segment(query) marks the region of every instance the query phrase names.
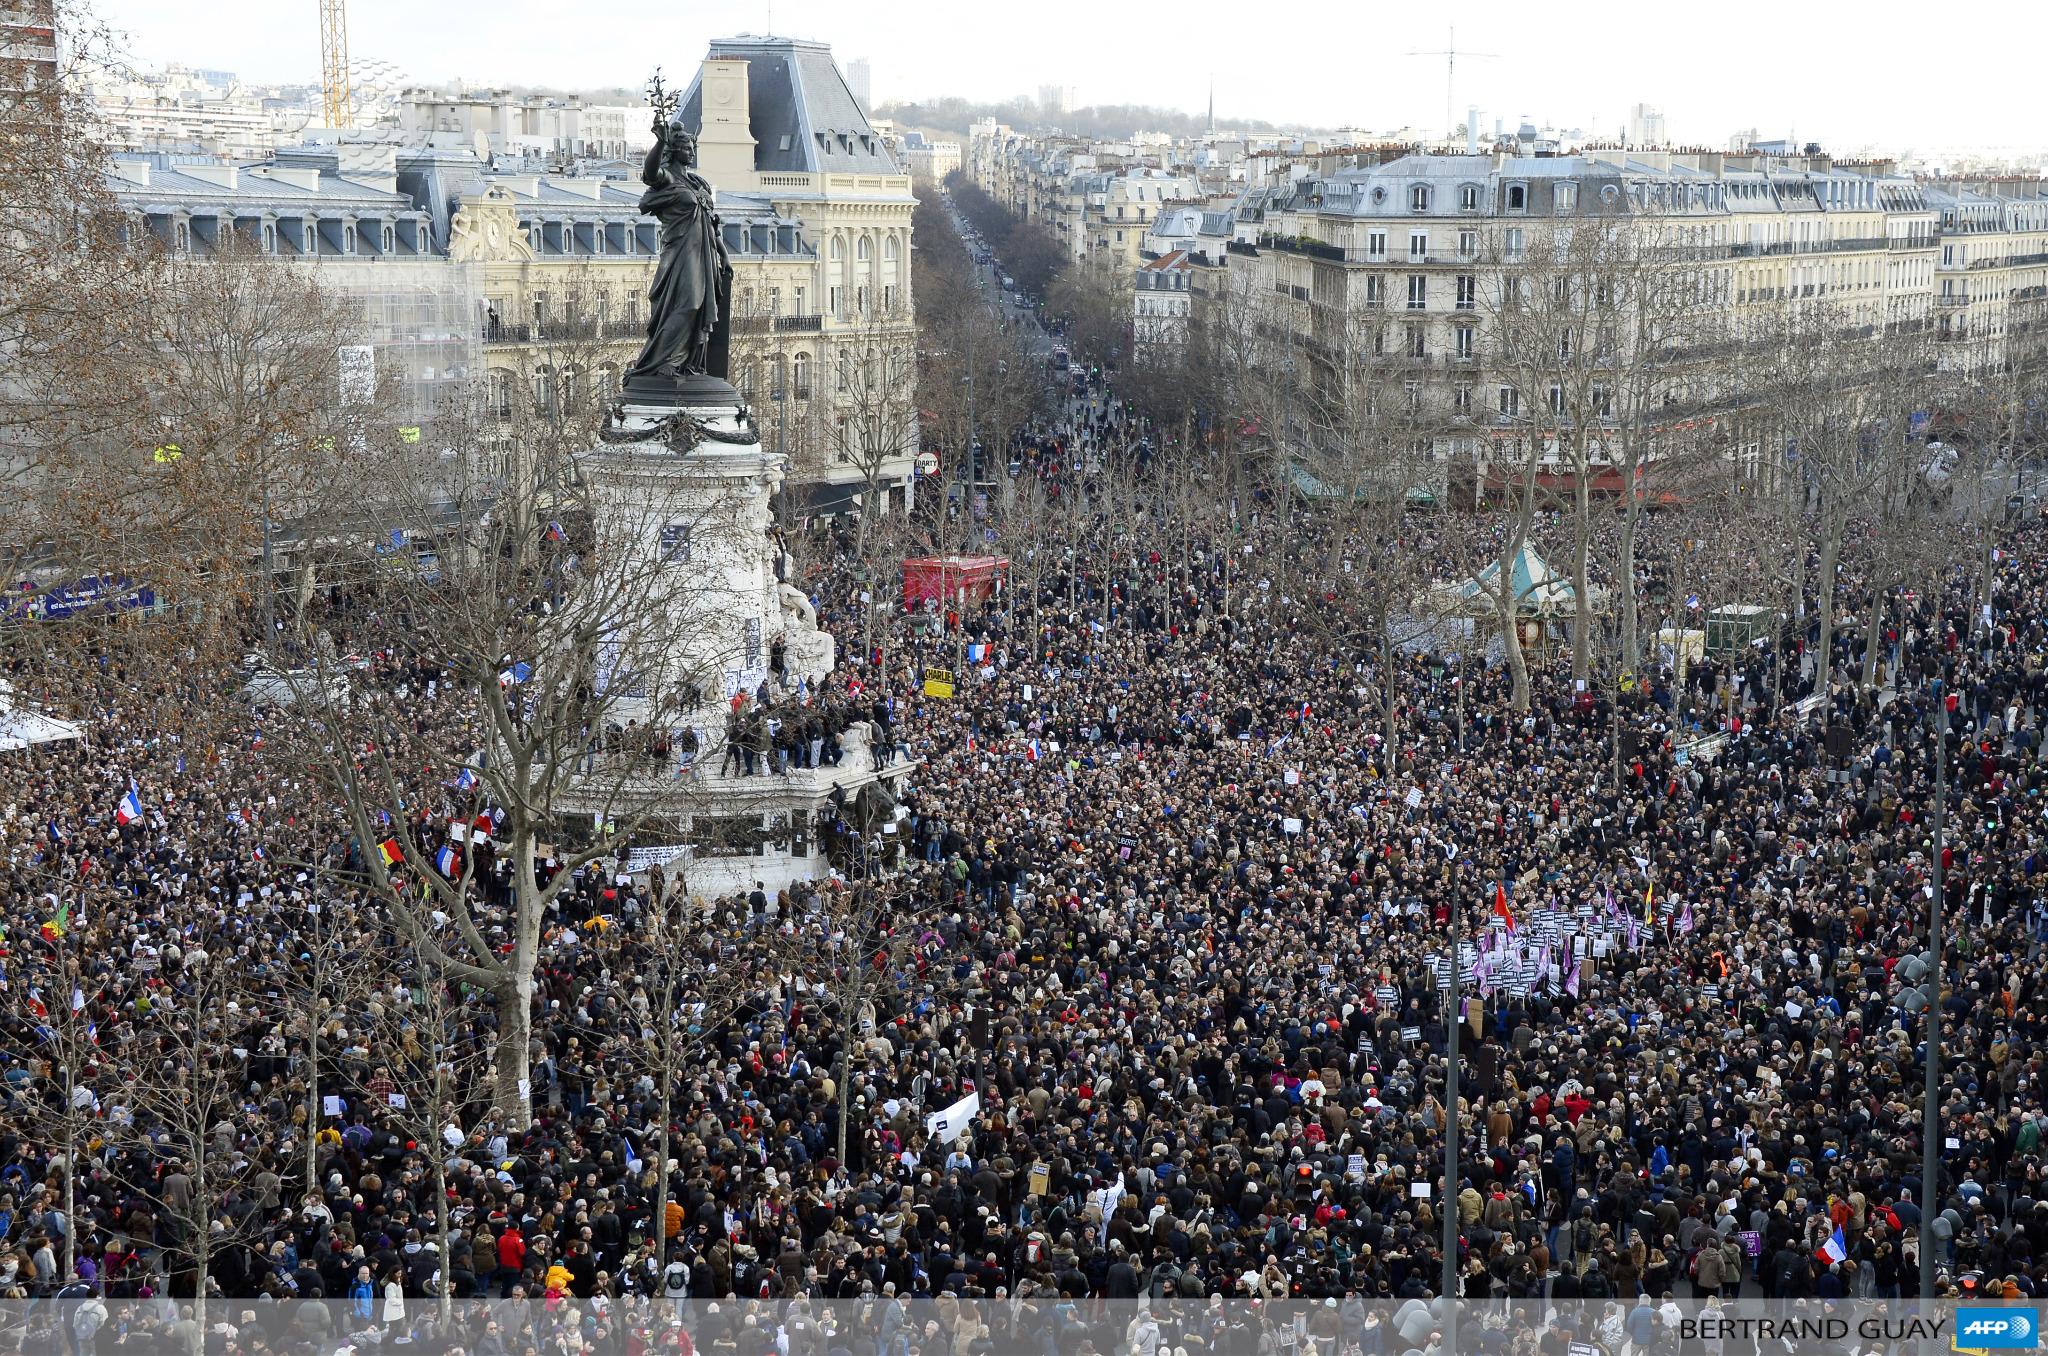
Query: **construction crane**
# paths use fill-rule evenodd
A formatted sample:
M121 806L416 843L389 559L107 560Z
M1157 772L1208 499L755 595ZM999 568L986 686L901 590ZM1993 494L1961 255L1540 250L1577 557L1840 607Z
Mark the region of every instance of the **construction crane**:
M349 68L345 0L319 0L321 25L323 114L326 127L343 128L352 125L352 95Z
M1454 97L1455 63L1460 53L1455 45L1455 26L1449 28L1449 39L1446 49L1431 51L1411 51L1405 55L1413 57L1444 57L1447 63L1446 106L1446 138L1455 142ZM1469 51L1461 54L1471 59L1497 59L1498 54ZM1467 129L1473 132L1477 129Z

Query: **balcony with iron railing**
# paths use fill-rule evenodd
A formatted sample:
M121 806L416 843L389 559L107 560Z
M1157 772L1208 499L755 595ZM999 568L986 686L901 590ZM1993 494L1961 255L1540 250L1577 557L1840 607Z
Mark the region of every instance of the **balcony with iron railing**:
M1281 252L1292 253L1338 263L1347 262L1344 248L1319 241L1265 234L1260 237L1260 246Z
M1863 252L1885 248L1889 242L1882 238L1855 238L1851 239L1759 242L1735 242L1726 247L1728 256L1734 258L1771 257L1805 254Z
M580 341L618 341L644 338L646 326L637 320L581 320L549 320L533 323L486 322L482 327L480 337L487 346Z

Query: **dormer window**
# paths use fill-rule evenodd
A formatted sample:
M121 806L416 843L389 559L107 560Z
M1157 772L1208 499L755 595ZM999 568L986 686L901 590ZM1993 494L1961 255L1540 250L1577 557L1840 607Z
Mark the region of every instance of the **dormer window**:
M1475 185L1464 185L1459 189L1459 206L1461 211L1468 212L1475 212L1479 210L1480 202L1479 195L1481 190Z
M1508 186L1506 203L1508 212L1521 212L1526 210L1527 196L1527 189L1525 184L1513 184Z
M1424 185L1415 185L1410 188L1410 203L1411 211L1424 212L1429 210L1430 202L1430 189Z

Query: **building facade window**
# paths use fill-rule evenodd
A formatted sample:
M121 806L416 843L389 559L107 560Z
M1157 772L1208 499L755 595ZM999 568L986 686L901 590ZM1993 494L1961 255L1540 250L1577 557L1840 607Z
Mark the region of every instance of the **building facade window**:
M1368 233L1367 252L1369 261L1385 261L1387 246L1387 233L1382 230L1375 230Z
M1426 261L1429 250L1429 236L1427 231L1413 231L1410 234L1409 255L1410 261Z
M1415 185L1410 188L1409 199L1411 211L1422 212L1428 211L1430 206L1430 189L1425 185Z
M1476 275L1459 275L1457 279L1456 308L1460 310L1474 310L1476 306Z
M1407 293L1407 310L1426 310L1427 300L1427 276L1422 274L1412 274L1408 276Z
M1459 360L1471 360L1474 352L1474 329L1468 325L1460 325L1454 331L1454 353Z

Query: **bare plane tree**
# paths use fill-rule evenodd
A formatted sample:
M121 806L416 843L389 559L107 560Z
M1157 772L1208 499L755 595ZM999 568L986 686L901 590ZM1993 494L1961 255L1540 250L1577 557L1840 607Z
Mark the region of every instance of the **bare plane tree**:
M302 703L314 714L297 733L306 759L343 804L365 882L442 974L486 989L497 1002L496 1102L523 1128L533 1102L528 1069L535 984L547 909L578 869L620 856L640 826L658 817L684 822L698 790L673 742L675 730L718 702L729 674L760 665L761 637L743 625L745 592L758 584L759 543L740 488L679 472L684 452L586 452L540 478L570 488L537 508L502 502L499 482L465 473L461 457L423 477L402 450L390 453L384 491L397 539L418 543L382 574L377 608L341 634L318 639Z

